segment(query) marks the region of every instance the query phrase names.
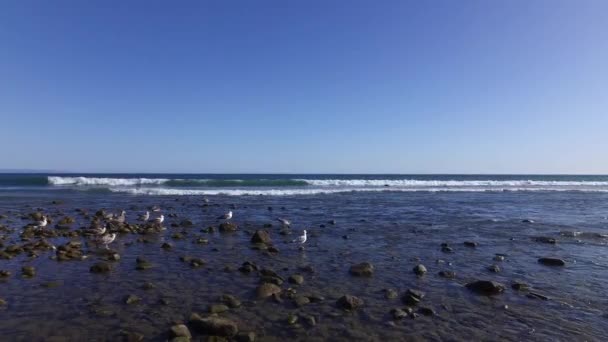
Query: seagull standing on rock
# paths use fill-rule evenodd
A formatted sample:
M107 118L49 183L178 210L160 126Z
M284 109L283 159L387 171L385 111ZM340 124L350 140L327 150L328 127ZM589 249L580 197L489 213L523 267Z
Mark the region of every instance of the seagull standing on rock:
M277 218L277 221L281 222L283 226L285 226L289 227L291 224L292 223L288 220L283 218Z
M154 223L161 224L164 222L164 215L161 214L160 216L154 219L153 220Z
M304 244L307 240L307 231L305 230L303 230L303 235L300 236L296 239L291 242L293 243L297 243Z
M146 211L145 214L139 215L138 220L143 221L148 221L150 216L150 215L149 211Z
M233 215L233 213L234 212L230 211L229 212L225 214L218 217L218 220L226 220L226 221L231 219Z
M105 247L107 249L109 249L108 246L110 244L114 241L116 237L116 233L111 233L113 234L109 234L101 236L100 241Z
M47 218L46 216L42 216L42 220L36 222L36 227L41 229L47 226L48 223Z
M124 223L126 219L126 212L123 210L120 215L114 217L114 220L119 223Z

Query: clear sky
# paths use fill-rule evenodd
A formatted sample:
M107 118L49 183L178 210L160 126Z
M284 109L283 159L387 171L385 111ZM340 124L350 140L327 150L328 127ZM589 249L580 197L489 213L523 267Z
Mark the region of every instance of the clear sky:
M112 172L233 172L356 173L608 173L608 0L405 1L346 0L268 1L143 1L125 0L83 1L9 0L0 2L0 168L17 168Z

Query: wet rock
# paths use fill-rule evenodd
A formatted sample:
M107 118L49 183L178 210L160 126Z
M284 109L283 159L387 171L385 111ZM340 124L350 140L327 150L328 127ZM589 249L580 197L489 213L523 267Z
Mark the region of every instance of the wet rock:
M184 337L188 339L192 338L192 336L187 326L183 324L179 324L171 326L169 334L171 338L180 337Z
M550 237L541 236L539 237L534 237L533 240L537 242L551 244L556 244L557 242L558 241L554 238Z
M106 260L111 261L119 261L121 258L120 254L116 253L110 253L106 256Z
M269 246L267 250L270 254L275 255L279 253L280 251L276 247L272 246Z
M436 313L432 308L424 307L420 307L417 312L425 316L435 316L436 314Z
M517 282L515 282L511 285L512 289L519 291L528 291L529 289L529 285L525 283Z
M391 313L392 317L397 320L402 319L408 316L408 313L402 309L398 308L394 308L396 309L392 309L390 313Z
M286 320L289 325L293 325L293 324L297 323L298 319L298 316L293 314L289 314Z
M304 278L303 276L298 274L294 274L288 278L288 280L290 283L299 285L303 284L304 280Z
M181 233L176 233L172 234L171 238L175 240L180 240L184 238L184 235Z
M332 225L336 225L337 224L336 220L331 220L327 222L329 223L328 224Z
M441 251L445 253L453 253L453 249L451 247L447 246L443 246L442 248L441 246Z
M215 314L222 313L228 311L229 311L230 308L226 305L222 304L212 304L214 305L210 305L209 310L210 313Z
M136 269L139 270L146 270L152 268L153 266L150 262L145 259L141 258L143 257L138 257L136 260Z
M392 289L385 289L383 290L384 294L384 297L387 299L394 299L398 297L398 293L396 290Z
M154 283L150 282L145 282L142 286L141 288L144 290L151 290L156 289L156 285Z
M0 299L0 306L6 306L8 304L7 301L1 298Z
M268 232L269 231L263 230L256 230L251 239L252 244L253 243L257 243L270 244L272 243L272 241Z
M455 278L456 276L455 272L454 271L444 270L439 272L438 275L444 278L451 279Z
M345 295L338 299L336 303L337 307L344 310L355 310L364 305L364 301L361 299L357 297L350 295Z
M41 286L45 288L55 288L60 286L64 284L63 283L62 281L50 281L48 282L42 283Z
M232 295L228 294L225 294L220 297L220 301L224 304L226 305L230 308L237 308L241 306L241 301L236 297Z
M294 297L294 303L295 303L297 307L301 307L310 303L311 302L309 298L308 297L299 295Z
M186 220L182 220L179 225L182 227L192 227L194 225L192 221L188 219L184 219Z
M22 274L25 278L26 277L30 278L35 276L36 272L35 268L32 266L23 266L22 269Z
M464 244L465 247L474 248L475 248L479 245L478 244L477 242L469 241L465 241Z
M403 303L407 305L412 306L416 305L425 297L425 293L419 290L412 289L408 289L402 298Z
M478 294L485 295L495 295L499 294L503 292L505 288L502 284L493 281L480 280L465 284L468 289Z
M424 275L427 271L426 267L420 263L413 268L413 272L417 275L420 276Z
M71 217L67 216L66 216L59 220L57 224L61 226L68 226L74 223L75 223L75 219Z
M11 274L11 272L7 270L0 270L0 278L5 278L10 276Z
M210 335L226 337L231 337L235 336L238 332L238 326L235 322L225 318L210 316L212 317L203 318L196 314L192 314L190 318L190 324L193 329L198 332L203 334Z
M489 272L499 273L501 271L500 267L497 265L491 265L487 268Z
M531 219L524 219L520 222L525 223L534 223L535 221Z
M539 258L538 261L540 263L547 266L565 266L566 262L562 259L556 258L542 257L544 258Z
M219 225L219 231L224 233L229 232L235 232L238 228L239 227L235 224L231 222L224 222Z
M367 262L363 262L358 264L352 265L349 271L351 275L356 276L363 277L367 277L372 276L374 271L374 267L371 263Z
M106 273L110 271L111 270L110 265L104 262L99 262L97 263L96 263L90 267L90 272L93 273Z
M201 237L199 239L198 237L195 241L196 244L208 244L209 242L209 240Z
M505 256L501 255L495 255L493 259L495 261L499 261L501 262L505 260Z
M256 340L256 336L255 332L239 332L235 338L237 342L255 342Z
M258 270L258 268L256 264L247 261L242 264L242 265L239 269L240 272L245 273L250 273Z
M130 305L138 303L141 301L141 300L142 299L135 295L128 295L125 299L125 303L128 305Z
M264 299L269 297L275 294L277 294L281 293L282 289L278 286L274 284L270 283L262 283L256 290L256 294L258 299Z

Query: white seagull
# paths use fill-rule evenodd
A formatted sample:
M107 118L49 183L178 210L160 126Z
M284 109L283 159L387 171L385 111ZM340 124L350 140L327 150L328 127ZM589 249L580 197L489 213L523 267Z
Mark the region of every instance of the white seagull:
M218 217L218 220L230 220L232 218L233 214L232 210L231 212L230 210L229 212L225 214Z
M96 235L101 235L105 234L106 230L106 226L100 227L102 226L99 226L95 227L90 230L91 232L92 233Z
M138 220L143 221L148 221L150 216L150 215L149 211L146 211L145 214L139 215Z
M109 234L101 236L100 241L104 246L105 244L105 248L108 249L108 245L112 243L115 239L116 237L116 233L111 233L113 234Z
M119 223L124 223L126 218L126 212L123 210L120 215L116 216L115 214L114 219L114 220Z
M36 227L41 228L42 228L46 227L48 223L47 218L46 216L42 216L42 220L36 222Z
M297 243L304 244L307 240L307 231L305 230L303 230L303 235L300 236L296 239L291 242L293 243Z
M160 216L152 220L154 223L161 224L164 222L164 215L161 214Z
M282 225L286 226L290 226L291 224L291 222L289 220L281 218L277 218L278 221L282 223Z

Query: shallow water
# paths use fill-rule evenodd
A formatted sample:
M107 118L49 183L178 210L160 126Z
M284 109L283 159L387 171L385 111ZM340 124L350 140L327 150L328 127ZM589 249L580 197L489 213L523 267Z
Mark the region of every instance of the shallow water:
M93 245L85 248L88 260L59 262L51 259L54 251L45 251L32 260L23 253L10 260L0 260L0 270L9 270L13 274L0 282L0 297L9 303L0 309L0 335L13 341L33 341L57 338L94 341L120 340L126 331L144 334L146 340L165 341L173 321L187 321L192 312L206 313L209 305L219 303L218 296L227 293L237 296L244 304L219 315L237 321L240 331L253 331L262 341L307 340L552 340L604 340L608 333L608 239L598 235L608 233L608 193L563 192L384 192L323 194L310 196L209 196L209 205L204 207L201 196L140 196L110 193L34 191L13 193L5 191L0 199L0 213L9 216L0 221L10 231L2 232L4 247L19 242L19 232L29 221L20 217L40 208L56 221L66 214L76 219L75 229L90 224L75 208L87 209L91 215L101 208L116 212L125 208L128 221L135 223L136 216L152 205L160 205L165 215L176 213L177 217L165 219L166 231L145 237L149 242L137 242L141 235L121 234L110 247L122 256L109 274L91 274L88 268L102 257ZM255 298L259 275L241 273L237 269L245 260L275 271L285 279L296 272L306 277L303 285L283 284L282 289L294 288L298 294L318 294L326 299L297 308L285 295L283 303ZM432 308L437 315L394 320L389 311L406 306L398 299L386 299L383 292L386 287L398 290L400 296L410 287L427 293L420 306ZM280 252L273 256L251 248L251 233L269 223L273 226L267 229ZM478 296L462 286L475 279L495 280L506 286L505 292L494 297ZM236 233L202 233L200 229L217 224L216 217L229 209L234 204L234 222L240 226ZM337 309L336 300L346 293L365 300L363 307L351 313ZM352 277L348 271L351 264L370 261L376 269L371 278ZM525 282L549 300L532 299L510 288L512 281ZM547 256L565 259L566 267L550 267L539 264L536 259ZM207 260L205 267L193 268L178 259L185 254ZM307 228L310 237L303 251L289 242ZM293 222L292 235L283 236L277 217L286 217ZM137 256L146 257L155 267L144 271L135 270ZM29 280L20 276L23 265L35 266L38 274ZM411 270L418 262L425 265L429 273L418 278ZM139 304L125 305L125 296L133 294L143 298ZM538 235L558 239L557 245L533 241ZM456 272L456 279L445 279L436 274L443 269ZM195 222L191 228L170 227L186 218ZM448 242L454 253L442 253L440 244ZM301 317L295 325L287 323L289 313ZM486 268L496 263L502 271L494 274ZM463 241L479 242L478 248L464 247ZM170 237L177 232L184 232L185 238L177 241ZM193 243L198 236L210 239L208 244ZM157 288L144 291L142 284L152 282ZM505 261L493 261L496 252L505 255ZM164 241L174 245L172 250L160 249ZM58 281L58 287L46 288L41 284ZM308 265L314 267L314 274L299 269ZM56 246L64 242L64 238L52 239ZM315 317L315 325L306 320L308 316ZM206 337L193 332L196 340Z

